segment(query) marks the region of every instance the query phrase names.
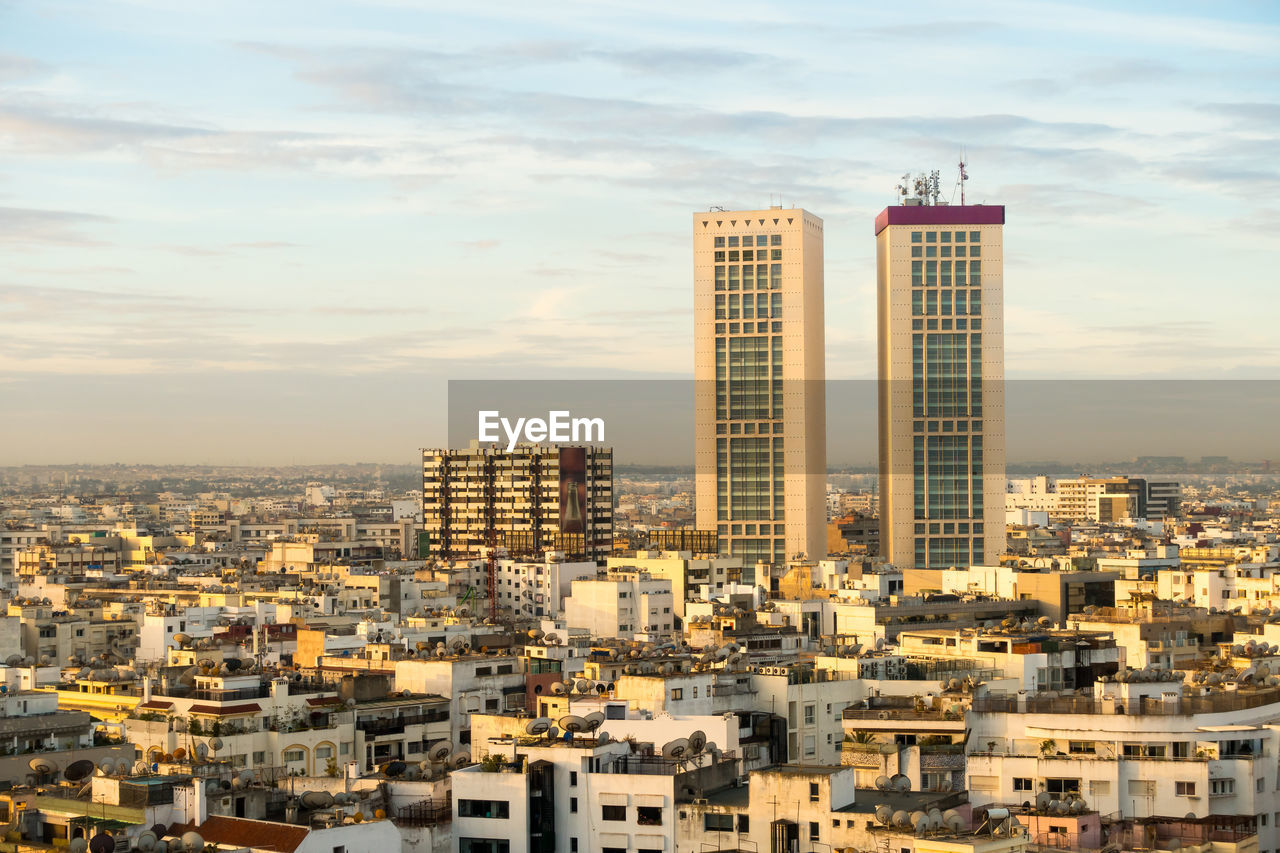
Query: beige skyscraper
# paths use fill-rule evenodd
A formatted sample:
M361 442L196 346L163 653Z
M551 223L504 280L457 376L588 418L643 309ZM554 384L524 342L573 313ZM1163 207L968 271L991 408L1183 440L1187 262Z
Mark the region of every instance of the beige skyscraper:
M693 218L695 317L696 438L696 522L699 528L718 530L721 552L745 557L749 569L757 559L781 563L800 554L813 560L825 555L825 471L826 467L823 220L801 209L776 209L698 213Z
M875 221L877 245L881 555L897 567L942 568L995 562L1005 550L1004 517L1005 472L1002 241L1004 206L928 204L928 196L885 209Z

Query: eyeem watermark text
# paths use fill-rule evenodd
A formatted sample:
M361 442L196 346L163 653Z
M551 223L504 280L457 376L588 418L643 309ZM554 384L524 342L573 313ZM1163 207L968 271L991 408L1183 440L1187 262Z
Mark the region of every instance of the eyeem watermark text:
M505 434L507 441L507 451L512 452L521 440L530 443L551 442L570 442L574 443L603 442L605 438L603 418L574 418L569 411L550 411L547 418L518 418L513 422L495 410L478 411L478 439L482 442L500 442L499 429Z

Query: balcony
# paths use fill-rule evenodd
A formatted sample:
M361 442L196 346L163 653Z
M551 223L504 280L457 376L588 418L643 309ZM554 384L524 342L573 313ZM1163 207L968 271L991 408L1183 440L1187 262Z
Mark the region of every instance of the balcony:
M987 697L974 700L971 707L972 713L1003 713L1127 715L1175 716L1232 712L1258 708L1273 704L1280 704L1280 687L1257 690L1226 692L1194 697L1182 696L1176 701L1146 699L1129 701L1075 697L1041 698L1029 696L1022 700L1016 697ZM1020 711L1019 702L1026 702Z

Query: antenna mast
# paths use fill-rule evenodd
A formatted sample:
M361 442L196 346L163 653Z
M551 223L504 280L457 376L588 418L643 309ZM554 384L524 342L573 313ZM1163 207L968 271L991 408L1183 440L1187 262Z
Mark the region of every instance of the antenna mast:
M965 206L965 183L968 179L963 152L960 161L958 165L959 169L959 178L961 201L961 205Z

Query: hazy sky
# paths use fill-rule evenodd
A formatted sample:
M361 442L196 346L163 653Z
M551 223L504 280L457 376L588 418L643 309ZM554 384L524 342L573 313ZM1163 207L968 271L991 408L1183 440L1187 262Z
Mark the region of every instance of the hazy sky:
M563 2L413 3L0 0L0 463L96 461L204 462L413 461L416 447L444 443L446 379L686 377L692 368L690 213L713 205L759 207L781 198L826 219L828 376L874 376L874 218L904 171L939 168L949 189L961 149L968 151L970 200L1006 204L1006 342L1010 378L1276 378L1280 188L1280 10L1272 3L957 3Z

